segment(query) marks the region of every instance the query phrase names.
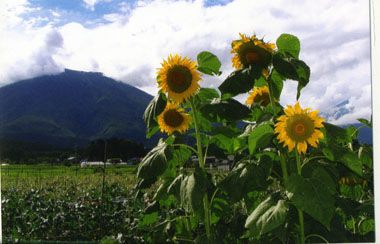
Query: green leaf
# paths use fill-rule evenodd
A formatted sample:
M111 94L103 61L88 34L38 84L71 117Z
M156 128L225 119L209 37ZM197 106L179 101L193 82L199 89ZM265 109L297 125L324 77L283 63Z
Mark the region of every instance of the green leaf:
M258 236L266 233L273 230L279 226L284 222L289 208L287 202L284 200L275 201L271 196L264 201L258 205L254 211L250 214L246 220L245 224L245 228L249 228L251 236Z
M353 138L354 141L357 137L359 133L359 130L355 130L357 129L353 126L349 126L345 128L347 136L350 140L351 143Z
M234 148L235 150L234 144L235 136L239 134L241 132L236 127L226 126L216 126L218 127L214 127L214 129L212 132L212 136L210 142L211 143L215 143L218 147L227 151L226 153L230 154L234 154L235 152Z
M334 143L330 142L327 147L326 145L321 144L323 148L328 147L331 152L333 155L334 160L344 164L345 166L360 176L364 175L363 174L362 168L362 164L357 154L356 154L349 149L338 145ZM325 149L322 149L322 151L327 149Z
M358 120L358 121L367 126L371 128L372 128L372 121L373 120L369 121L363 118L356 119Z
M331 149L327 147L323 147L322 150L322 152L327 159L331 161L334 161L334 155Z
M274 98L278 100L279 102L281 94L283 87L283 80L284 80L278 72L274 69L273 70L270 77L273 85L273 94Z
M347 135L346 130L338 126L325 122L323 124L325 128L327 133L326 132L328 142L335 142L343 144L345 144L351 141L351 138Z
M301 89L307 85L309 81L310 75L310 68L302 61L297 59L286 53L278 52L273 55L273 63L274 67L281 76L285 78L298 81L297 94L297 101L299 97Z
M142 224L144 225L148 225L152 224L157 220L158 216L158 212L154 212L150 214L144 214L142 218Z
M212 99L217 98L219 98L219 94L215 89L209 88L200 88L200 90L195 97L198 102L201 103L209 103Z
M180 188L180 192L181 204L184 209L188 212L194 212L196 215L201 216L203 212L203 196L207 190L206 183L207 180L202 172L196 168L195 172L188 176L187 176L182 180Z
M257 127L251 132L248 138L248 147L251 154L253 154L256 152L257 148L262 148L267 147L269 143L270 143L273 136L274 131L272 127L268 124L264 124Z
M224 80L222 84L218 87L222 94L222 97L226 98L233 97L237 95L242 93L246 93L252 89L255 83L255 80L260 78L261 76L261 68L254 66L250 66L250 68L242 69L234 71Z
M300 43L299 39L295 36L288 34L283 34L277 39L276 44L278 51L291 54L293 57L298 59L299 54L300 50Z
M312 173L312 178L314 178L320 180L326 187L333 196L336 192L336 184L335 182L330 175L324 168L320 167L315 167Z
M181 198L180 191L181 186L183 179L186 177L182 174L181 174L177 176L168 187L167 189L167 193L170 194L174 195L174 197L178 200L176 201L180 201Z
M260 78L255 81L255 87L261 87L268 86L268 82L266 80L264 76L261 76Z
M219 59L213 54L209 52L205 51L202 52L197 55L198 66L198 70L203 73L210 75L219 75L223 72L219 71L219 70L221 66L221 63Z
M166 170L168 161L172 158L172 153L170 149L166 143L165 143L161 138L157 146L150 151L143 159L140 163L137 170L137 177L139 178L148 179L157 177L161 175Z
M210 104L204 104L200 109L201 114L206 118L213 122L219 122L236 121L248 118L251 112L248 107L233 99L223 100L220 98L214 98Z
M158 125L155 119L156 117L157 116L163 112L166 106L167 102L165 94L159 92L151 101L148 105L143 115L143 119L147 127L147 138L150 138L154 133L158 131Z
M227 193L233 203L239 201L249 192L256 190L264 190L268 184L267 179L270 173L270 169L273 163L271 158L265 155L260 158L259 161L248 160L244 160L238 163L230 173L219 183L219 187Z
M370 219L366 219L359 222L359 233L363 235L367 234L369 232L375 231L375 220L372 218L368 218Z
M326 228L330 230L330 223L335 211L334 204L334 197L330 194L330 190L318 179L313 178L305 179L301 176L294 174L292 174L288 179L286 186L286 193L292 203L295 207L304 211L316 220L323 224Z
M358 152L358 156L362 164L367 166L367 167L372 169L373 167L373 153L371 148L367 145L364 145L360 147Z

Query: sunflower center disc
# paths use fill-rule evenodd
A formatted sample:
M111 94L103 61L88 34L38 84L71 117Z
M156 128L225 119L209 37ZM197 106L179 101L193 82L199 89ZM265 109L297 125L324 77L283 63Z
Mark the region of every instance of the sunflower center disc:
M166 124L172 127L177 127L181 125L184 120L184 119L180 113L175 110L170 110L166 112L164 116L164 120Z
M294 128L294 133L295 133L300 136L303 136L304 135L306 131L306 127L305 126L302 122L300 122L296 124Z
M303 114L298 114L291 116L287 122L287 126L286 128L288 136L293 140L297 142L305 141L306 140L313 134L315 126L314 126L313 122L307 115Z
M257 94L254 99L254 102L257 103L261 101L262 101L261 106L266 106L268 105L270 101L269 94L265 93L264 93L261 95Z
M190 86L191 85L192 77L190 70L186 67L179 65L172 67L168 72L167 77L167 81L169 88L173 91L177 93L181 93L187 90Z
M258 53L254 52L248 52L245 56L246 60L248 63L257 62L259 59L260 58Z

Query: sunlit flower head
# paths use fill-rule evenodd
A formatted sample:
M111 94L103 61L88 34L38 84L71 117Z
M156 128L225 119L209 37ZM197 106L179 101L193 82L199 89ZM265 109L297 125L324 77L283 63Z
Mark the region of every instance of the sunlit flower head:
M261 102L261 106L266 106L270 103L270 99L269 90L267 86L263 86L265 87L255 87L252 92L249 92L249 96L246 101L246 104L250 104L257 103Z
M161 132L165 132L169 135L171 135L174 131L178 131L179 133L183 133L188 130L190 122L190 116L184 112L183 108L178 107L178 104L168 102L165 109L164 110L158 117L158 123L161 130Z
M268 78L268 73L267 68L271 61L271 56L275 48L275 44L271 43L266 43L258 39L254 34L252 37L248 37L242 34L239 34L241 38L240 40L236 40L232 42L232 48L231 53L235 54L232 59L232 66L237 69L246 68L250 64L254 63L259 65L262 69L263 74Z
M288 146L289 152L293 150L296 146L299 153L306 153L307 147L307 143L314 147L318 146L319 139L324 139L324 134L318 129L324 127L322 122L326 121L317 115L319 111L310 111L309 112L310 108L302 109L297 101L294 107L287 105L287 109L284 109L285 115L280 116L277 120L280 121L275 124L275 133L279 133L278 134L277 138L281 144L282 142L284 147Z
M160 85L158 87L162 89L163 93L168 93L168 98L175 102L180 103L192 96L199 91L200 87L198 83L201 79L201 74L197 71L196 62L192 62L191 60L186 57L182 59L182 57L176 54L175 56L169 55L167 59L163 61L162 66L157 73L158 76L157 81Z

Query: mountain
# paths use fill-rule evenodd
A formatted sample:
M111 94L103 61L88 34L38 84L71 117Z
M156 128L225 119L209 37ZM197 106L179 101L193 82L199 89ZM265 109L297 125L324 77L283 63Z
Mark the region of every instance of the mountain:
M128 139L140 142L146 142L145 133L146 129L142 116L152 96L134 87L104 76L100 73L76 71L66 69L62 74L48 75L16 82L0 88L0 139L12 139L33 142L41 142L60 147L70 147L83 146L96 139L116 137Z

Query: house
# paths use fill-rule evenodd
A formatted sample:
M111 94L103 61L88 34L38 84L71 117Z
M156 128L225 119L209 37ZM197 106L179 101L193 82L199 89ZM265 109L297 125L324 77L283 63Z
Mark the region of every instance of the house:
M80 163L81 167L85 167L98 166L104 166L104 163L101 161L83 161ZM111 163L107 162L106 165L112 165Z

